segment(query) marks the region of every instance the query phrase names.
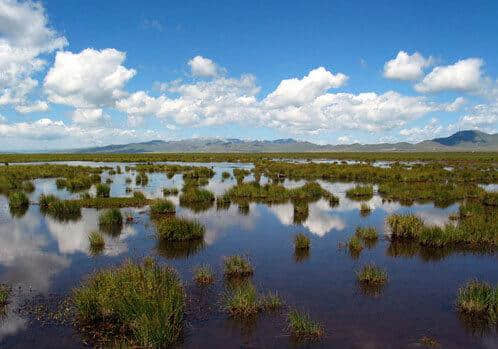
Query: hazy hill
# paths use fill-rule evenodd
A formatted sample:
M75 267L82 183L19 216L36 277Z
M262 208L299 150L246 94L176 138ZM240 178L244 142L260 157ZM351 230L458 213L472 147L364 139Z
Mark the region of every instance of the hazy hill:
M423 141L415 144L406 142L373 144L325 145L320 145L308 142L291 139L279 139L271 141L265 140L261 141L255 140L251 141L236 139L189 139L173 141L154 140L154 141L79 149L75 152L86 153L134 153L157 152L305 152L328 151L453 151L498 151L498 134L489 134L478 131L468 130L458 132L448 137Z

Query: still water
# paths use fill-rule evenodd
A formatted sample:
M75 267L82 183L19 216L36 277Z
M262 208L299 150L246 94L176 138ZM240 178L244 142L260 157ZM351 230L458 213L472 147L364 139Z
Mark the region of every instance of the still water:
M75 221L61 222L41 214L37 202L41 193L52 193L62 198L79 196L56 187L54 178L34 180L37 189L29 197L33 204L21 218L10 215L7 199L0 195L0 282L12 285L13 295L6 314L0 321L0 347L13 348L36 347L40 348L85 347L81 337L71 325L40 321L30 313L18 310L35 301L67 296L88 274L99 268L117 264L126 259L153 256L177 269L194 301L187 316L187 328L181 348L232 347L270 348L279 347L301 347L287 335L285 311L261 315L255 322L243 323L230 319L220 309L220 299L225 287L222 272L222 257L234 254L246 254L256 270L252 280L261 291L277 291L285 300L287 305L305 310L325 326L327 335L323 340L303 347L372 348L419 348L418 340L424 336L434 337L445 348L498 348L498 337L495 330L476 329L459 318L454 306L457 289L467 281L476 278L494 283L498 282L498 261L496 255L453 251L431 251L408 245L393 245L385 237L362 251L358 257L351 256L344 244L359 226L375 226L381 234L386 233L385 220L387 215L398 212L414 212L428 223L442 225L449 222L448 215L458 210L458 204L439 209L431 203L403 206L396 202L385 202L377 195L367 202L373 211L364 217L360 213L360 202L348 200L344 193L355 184L320 182L322 186L340 198L340 204L332 209L324 199L310 204L308 218L296 225L292 204L267 205L253 204L243 211L233 204L228 210L217 210L215 206L199 213L179 206L177 196L168 197L177 205L177 215L197 219L207 226L204 242L175 248L159 245L154 238L154 227L149 219L147 208L121 209L134 215L134 223L124 225L120 234L106 235L106 247L103 255L93 256L89 253L88 233L98 230L98 209L83 209L81 218ZM105 171L102 179L112 178L111 196L130 196L125 187L143 191L149 198L162 197L163 187L182 188L183 182L180 174L170 178L161 173L150 174L148 186L135 186L134 172L109 176ZM370 261L388 270L389 282L380 292L373 294L359 288L356 282L355 271ZM250 164L213 163L209 164L195 163L213 168L217 172L206 187L218 195L236 183L233 179L221 180L221 173L237 167L251 168ZM192 282L193 268L201 264L210 264L216 274L216 283L207 289L200 289ZM312 239L309 255L294 255L293 238L297 232L304 232ZM114 166L118 163L70 162L75 165ZM285 181L287 187L301 186L305 181ZM132 178L132 185L125 184L126 177Z

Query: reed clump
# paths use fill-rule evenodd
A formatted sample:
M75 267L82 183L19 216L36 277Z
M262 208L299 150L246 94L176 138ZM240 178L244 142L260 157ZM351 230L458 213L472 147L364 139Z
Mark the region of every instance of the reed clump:
M355 199L360 199L362 200L369 199L374 196L373 195L373 186L371 185L356 185L356 186L346 191L346 195L348 198Z
M163 241L176 242L198 240L203 239L205 232L205 227L199 222L194 220L190 220L186 218L174 217L168 217L155 221L156 229L156 236L158 240Z
M365 285L372 286L382 286L386 284L388 280L387 272L374 264L368 264L363 266L360 270L356 272L358 282Z
M99 254L104 250L105 246L105 242L104 238L101 233L97 232L91 232L88 237L89 241L90 252L95 255Z
M229 278L238 278L252 276L254 271L252 266L249 260L245 257L241 255L235 255L224 258L224 275Z
M294 240L294 246L296 250L309 250L310 248L310 239L303 233L299 233L295 235Z
M292 309L288 315L288 328L291 334L295 339L299 341L304 340L317 340L323 337L325 333L323 326L319 323L313 320L309 314L298 310Z
M199 285L203 286L208 285L214 282L214 274L210 266L208 265L202 265L194 269L194 281Z
M110 186L107 184L100 183L96 185L96 195L97 197L106 198L110 196Z
M150 212L152 216L168 214L175 214L176 210L175 206L170 200L164 199L160 199L155 201L151 204L150 208Z
M460 288L457 296L456 305L459 312L465 315L490 325L494 325L497 324L498 318L498 286L493 286L488 283L475 280L469 282Z
M186 302L186 298L183 286L175 270L161 266L148 257L142 264L128 261L117 267L104 269L95 273L74 290L73 295L78 321L86 328L91 328L102 335L118 336L130 345L145 347L161 347L174 345L181 337L183 332Z
M15 191L15 192L10 193L8 199L9 203L9 207L12 209L20 209L27 208L29 205L29 200L27 196L24 192L19 191Z

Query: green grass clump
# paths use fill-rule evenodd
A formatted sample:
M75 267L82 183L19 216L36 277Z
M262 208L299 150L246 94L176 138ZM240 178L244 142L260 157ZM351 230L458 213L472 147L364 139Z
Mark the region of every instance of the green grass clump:
M324 329L322 325L315 321L311 319L310 315L304 312L296 310L292 310L288 315L288 328L291 334L295 339L300 340L316 340L324 336Z
M136 175L135 180L136 185L146 186L147 185L149 180L148 176L145 172L141 172Z
M190 220L186 218L174 217L168 217L156 221L156 236L158 240L176 242L196 240L203 239L205 232L205 227L199 222L194 220Z
M378 239L378 234L377 230L373 227L357 227L355 233L356 236L365 241L374 241Z
M8 303L8 300L10 295L10 291L11 291L9 287L5 285L1 284L0 285L0 313L2 313L3 312L5 307Z
M163 188L163 195L166 196L174 195L174 196L178 195L179 191L177 188Z
M216 199L212 192L208 190L195 187L190 187L185 190L181 193L179 200L181 205L189 204L193 203L212 202Z
M261 298L261 306L266 310L276 310L282 308L284 305L284 301L280 295L276 292L269 292Z
M238 277L247 277L253 275L253 268L251 264L248 259L241 255L235 255L224 258L224 269L225 267L224 275L229 278Z
M369 205L365 203L362 203L360 207L360 213L362 216L366 216L371 213L371 209Z
M116 208L113 208L106 210L100 214L99 219L99 225L104 226L117 226L122 225L123 221L123 217L120 210Z
M147 259L142 263L126 262L120 266L99 271L93 275L74 290L73 297L79 322L86 327L92 327L103 335L114 334L132 346L151 347L158 347L171 346L179 340L183 332L186 298L183 286L176 272L168 267L161 267L153 259Z
M250 281L245 281L229 288L224 297L224 308L231 316L238 317L248 317L256 315L261 309L261 304L259 295L254 285Z
M356 274L357 276L357 280L362 284L372 286L381 286L387 283L388 277L386 271L380 268L373 264L367 264L360 269Z
M103 235L98 232L91 232L88 237L89 238L90 252L92 252L92 254L98 254L102 252L104 250L105 246L105 241Z
M294 245L296 250L301 250L306 249L304 250L309 250L310 246L310 239L303 233L299 233L295 235L294 240Z
M485 205L492 206L498 206L498 192L489 192L484 195L483 202Z
M371 185L356 185L356 186L346 191L346 196L349 198L353 198L353 199L357 198L366 199L373 197L373 186Z
M486 322L490 324L496 324L498 320L498 286L493 287L493 286L485 282L475 280L469 282L464 286L460 288L457 297L456 305L458 310L463 314Z
M348 248L350 252L353 256L358 256L361 251L362 251L364 247L361 240L358 236L354 235L349 240L347 244Z
M423 220L417 216L413 214L394 214L387 217L387 222L391 230L391 239L412 239L417 238L420 234L424 225Z
M110 187L108 184L98 183L96 186L96 196L102 198L108 198L110 195Z
M33 182L31 181L26 181L22 183L21 188L24 192L31 193L35 191L35 186Z
M11 193L10 193L8 198L9 202L9 205L11 209L20 209L27 208L29 205L29 200L27 196L24 192L16 191Z
M199 285L206 285L210 284L214 282L214 274L210 266L208 265L202 265L194 269L194 278L195 282Z
M228 210L231 204L231 200L229 196L225 194L226 195L221 195L216 198L216 205L217 209L224 209Z
M150 211L151 215L172 214L174 214L176 211L175 205L169 200L165 199L160 199L162 200L156 200L150 207Z
M223 171L221 176L222 180L224 180L229 179L231 175L230 174L229 172Z

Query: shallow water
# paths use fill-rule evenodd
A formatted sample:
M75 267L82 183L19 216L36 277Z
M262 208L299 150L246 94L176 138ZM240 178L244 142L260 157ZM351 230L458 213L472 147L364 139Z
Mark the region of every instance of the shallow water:
M106 235L106 250L101 256L91 256L88 247L88 233L98 229L98 210L84 208L78 221L61 222L42 215L34 203L22 217L12 217L6 198L0 195L0 280L13 286L13 297L6 316L0 320L0 346L10 348L33 347L84 347L80 337L71 326L40 322L15 310L37 296L66 295L89 273L98 268L116 264L129 257L136 258L151 255L176 268L185 282L188 292L197 299L200 315L187 315L188 324L184 341L178 346L186 348L213 347L298 347L286 333L285 315L280 313L262 315L253 323L242 323L230 319L219 310L219 302L225 286L222 275L222 258L232 254L246 254L255 267L254 282L261 291L276 291L285 298L287 304L308 311L312 317L323 323L327 332L325 339L308 347L369 348L418 348L417 341L423 336L435 337L444 348L498 348L498 336L494 330L480 332L459 319L454 306L457 289L468 280L477 278L494 283L498 282L498 267L496 254L477 254L454 251L431 251L408 245L393 245L384 237L354 259L343 245L359 226L373 226L386 234L385 217L393 212L414 212L431 224L445 225L450 214L458 209L458 203L441 209L431 203L403 206L396 202L384 202L377 194L367 202L373 211L365 217L360 214L360 202L348 200L344 193L355 184L320 182L322 186L340 198L340 204L332 209L324 199L310 204L308 217L301 224L295 224L292 204L267 205L250 204L248 212L233 205L227 210L218 210L214 207L198 213L178 206L178 197L170 197L177 206L177 215L196 218L206 225L205 243L176 248L158 245L146 208L122 210L132 212L135 223L124 225L121 233L115 236ZM385 288L373 294L359 288L355 279L355 270L372 261L388 270L389 281ZM181 174L169 179L163 174L149 174L149 183L146 187L135 186L134 179L130 187L144 191L148 197L162 197L162 187L182 187ZM193 267L205 263L210 264L216 272L216 283L206 290L201 290L192 283ZM213 166L216 174L206 187L219 195L235 183L233 179L221 181L221 171L230 171L241 164L215 164L200 164ZM35 180L36 190L29 197L35 203L41 193L53 193L65 199L79 195L56 189L55 179ZM297 232L306 232L310 237L312 246L309 255L295 255L292 242ZM134 178L134 172L112 175L111 196L127 196L125 177ZM300 186L305 182L285 180L286 187ZM93 163L103 167L111 164Z

